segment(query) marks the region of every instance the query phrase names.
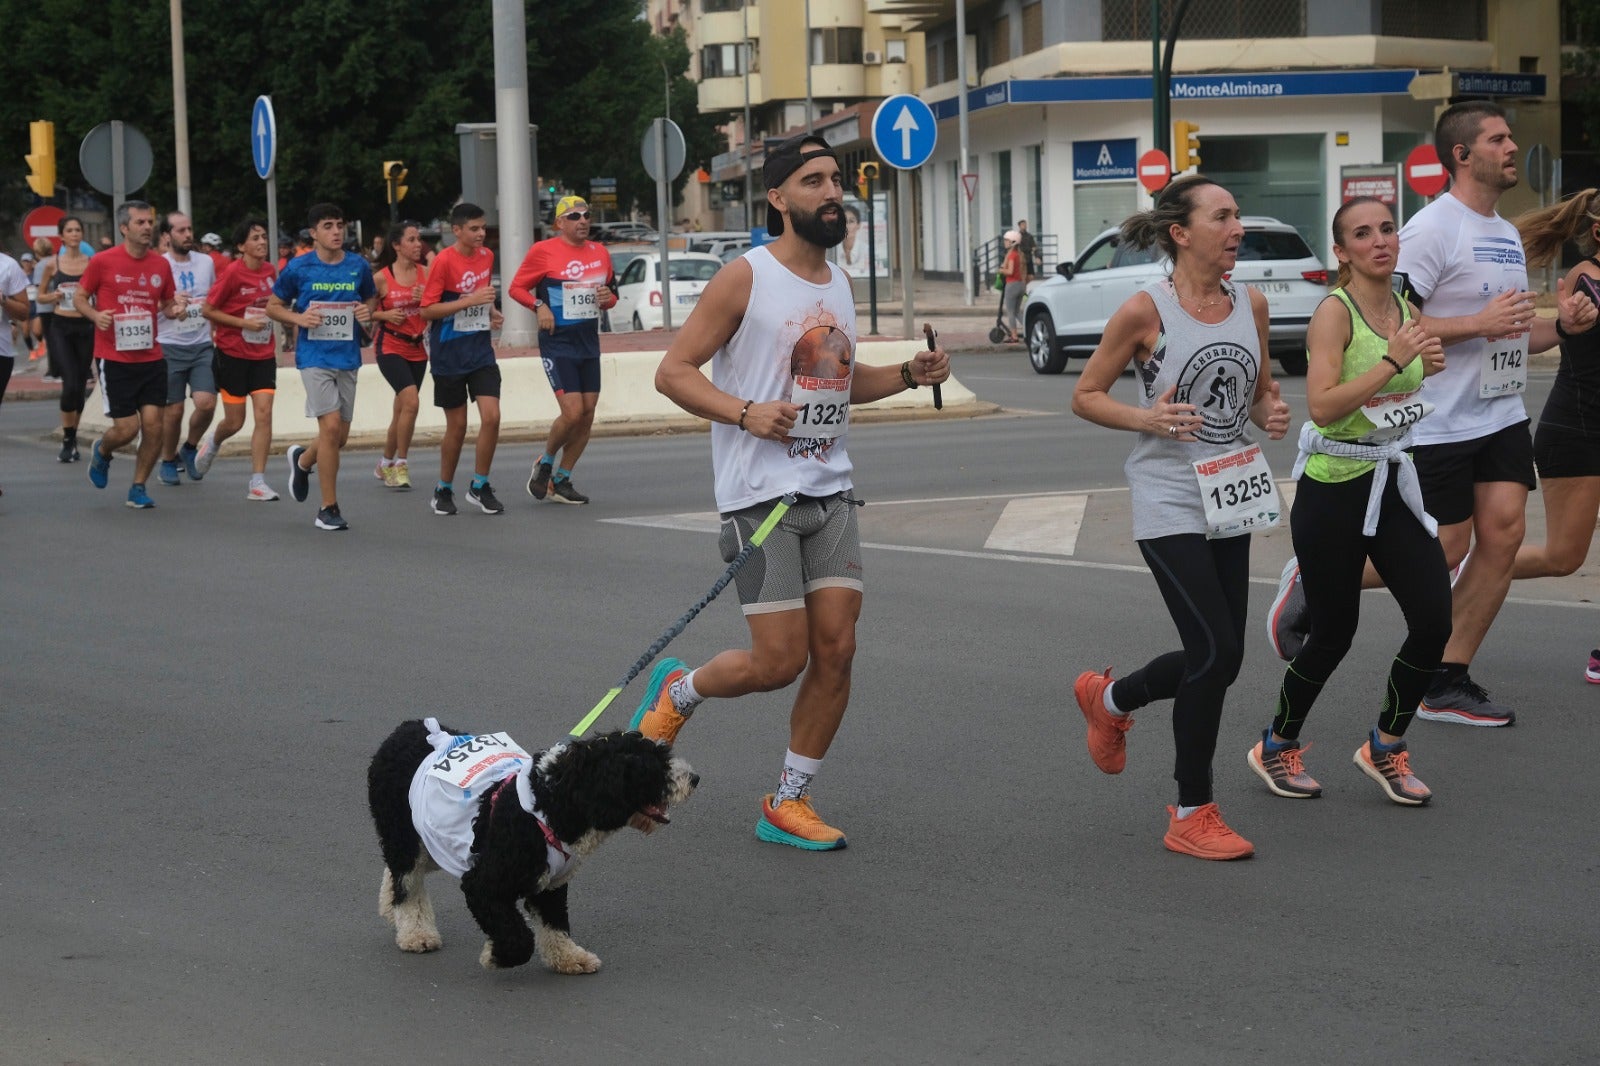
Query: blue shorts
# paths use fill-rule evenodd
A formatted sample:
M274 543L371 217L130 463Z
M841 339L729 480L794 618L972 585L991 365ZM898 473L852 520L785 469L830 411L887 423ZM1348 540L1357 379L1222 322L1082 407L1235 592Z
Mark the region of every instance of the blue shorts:
M566 393L581 394L598 394L601 390L601 372L599 359L570 359L545 356L541 359L554 394L558 397Z

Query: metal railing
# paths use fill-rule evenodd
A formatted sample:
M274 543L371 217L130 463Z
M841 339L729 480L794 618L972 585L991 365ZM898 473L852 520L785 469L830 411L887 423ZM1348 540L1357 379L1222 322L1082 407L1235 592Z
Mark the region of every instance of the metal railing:
M973 253L974 294L980 294L991 285L995 274L999 272L1005 253L1003 237L995 237L975 248ZM1034 276L1044 276L1055 269L1059 244L1057 236L1053 234L1036 234L1034 239L1043 260L1042 266L1034 267Z

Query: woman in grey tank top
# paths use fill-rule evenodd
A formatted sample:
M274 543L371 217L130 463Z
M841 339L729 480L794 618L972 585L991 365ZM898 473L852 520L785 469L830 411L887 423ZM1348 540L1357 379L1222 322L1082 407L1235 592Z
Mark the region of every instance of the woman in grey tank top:
M1199 176L1170 184L1151 210L1131 216L1122 226L1122 239L1142 248L1157 244L1172 264L1170 278L1129 298L1108 321L1102 340L1080 376L1073 400L1073 412L1096 424L1139 434L1126 465L1136 539L1181 637L1182 650L1165 653L1113 684L1110 670L1080 674L1074 691L1087 724L1089 752L1101 771L1118 774L1126 763L1125 738L1134 711L1156 700L1172 699L1178 796L1163 843L1172 851L1207 859L1236 859L1253 855L1253 846L1224 823L1212 797L1211 768L1226 691L1241 667L1248 595L1250 524L1275 516L1276 489L1246 427L1251 421L1275 440L1286 435L1290 414L1269 374L1267 302L1260 292L1228 283L1244 233L1237 204L1227 189ZM1110 390L1131 363L1136 371L1137 406L1112 399ZM1223 515L1224 496L1262 501L1253 516ZM1226 484L1203 480L1229 470Z

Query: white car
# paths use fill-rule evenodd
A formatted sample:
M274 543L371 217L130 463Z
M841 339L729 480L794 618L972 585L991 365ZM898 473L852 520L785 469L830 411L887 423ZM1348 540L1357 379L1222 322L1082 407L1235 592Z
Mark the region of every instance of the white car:
M1110 315L1133 293L1165 278L1171 270L1156 246L1140 250L1121 242L1118 228L1101 232L1075 261L1059 264L1056 275L1031 287L1022 310L1029 361L1039 374L1060 374L1070 356L1088 357L1098 344ZM1289 375L1304 375L1307 363L1305 337L1311 314L1328 292L1328 271L1293 227L1269 217L1247 216L1242 219L1246 232L1231 279L1259 289L1269 300L1271 353Z
M614 331L659 329L663 326L660 253L644 253L630 260L618 279L618 302L610 311L610 323ZM704 253L683 252L669 255L669 289L672 300L672 318L674 326L681 325L698 302L701 291L723 264L717 256Z

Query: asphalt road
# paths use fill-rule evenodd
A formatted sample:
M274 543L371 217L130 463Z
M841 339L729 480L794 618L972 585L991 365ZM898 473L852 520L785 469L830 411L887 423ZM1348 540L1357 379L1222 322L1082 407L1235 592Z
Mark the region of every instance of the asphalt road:
M1120 469L1130 440L1065 414L1075 373L1040 379L1017 353L958 358L957 375L1008 413L984 419L862 426L852 433L869 585L849 717L815 789L821 811L850 834L847 851L813 855L756 841L752 823L782 763L788 696L779 693L702 707L678 746L705 779L667 831L611 842L573 884L574 937L605 961L594 977L479 969L479 936L452 884L433 878L444 951L404 956L375 910L381 866L363 801L366 758L399 719L431 714L540 747L558 740L655 636L717 577L706 436L597 440L578 470L592 507L535 506L520 490L528 446L506 448L496 465L506 516L433 517L422 491L398 495L371 479L369 453L349 460L341 500L351 533L317 533L311 505L246 503L244 462L221 459L203 484L153 488L159 509L139 514L120 505L130 463L119 458L106 493L52 458L50 404L8 404L1 410L0 719L11 747L0 776L0 1064L281 1064L481 1061L793 1063L1569 1063L1594 1061L1597 970L1593 751L1600 690L1583 684L1584 655L1600 636L1595 572L1516 588L1473 672L1521 715L1509 731L1416 724L1414 763L1437 796L1424 810L1393 806L1351 765L1402 630L1392 600L1371 593L1361 634L1306 731L1323 798L1298 804L1270 796L1244 765L1282 676L1259 624L1289 542L1284 531L1256 539L1249 655L1225 716L1215 774L1223 812L1259 849L1253 861L1213 865L1167 853L1159 843L1174 790L1165 707L1140 713L1125 774L1106 778L1091 766L1069 685L1082 668L1127 668L1177 644L1154 587L1129 543ZM670 649L695 662L746 637L736 606L718 601ZM1077 531L1070 551L1016 527L1029 516ZM621 727L638 696L630 688L601 725ZM1530 407L1537 411L1551 375L1536 371ZM1280 478L1291 465L1287 442L1270 450ZM1303 413L1300 382L1284 390Z

